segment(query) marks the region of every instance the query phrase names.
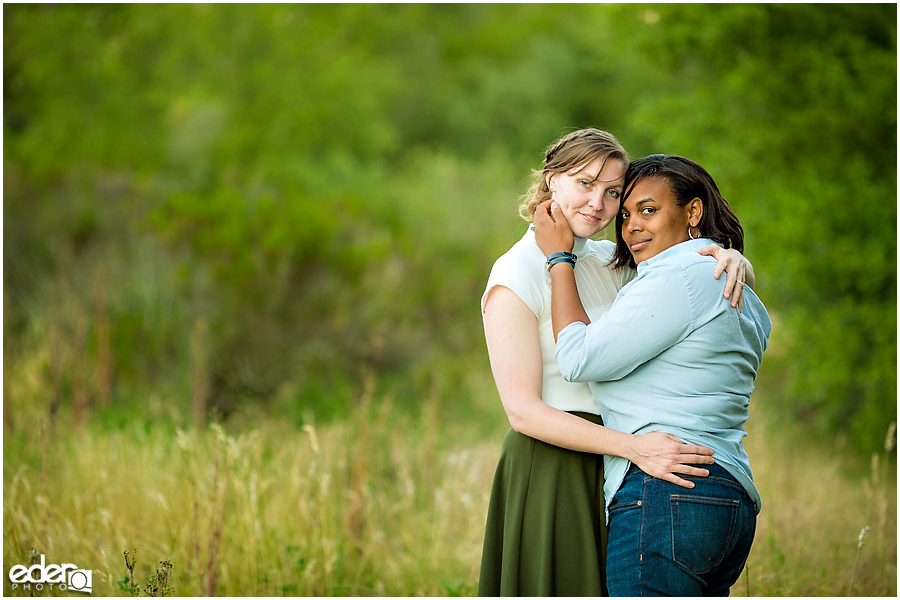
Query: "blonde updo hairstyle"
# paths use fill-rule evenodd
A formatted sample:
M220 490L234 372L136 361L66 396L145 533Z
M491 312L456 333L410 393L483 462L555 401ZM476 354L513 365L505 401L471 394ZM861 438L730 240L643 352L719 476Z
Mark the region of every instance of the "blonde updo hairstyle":
M627 153L617 139L610 133L594 128L586 128L569 133L552 144L546 149L542 169L533 171L530 189L523 197L518 211L524 220L531 222L538 205L550 199L551 195L547 181L547 173L566 173L599 159L601 160L601 168L609 158L622 160L627 168L629 160Z

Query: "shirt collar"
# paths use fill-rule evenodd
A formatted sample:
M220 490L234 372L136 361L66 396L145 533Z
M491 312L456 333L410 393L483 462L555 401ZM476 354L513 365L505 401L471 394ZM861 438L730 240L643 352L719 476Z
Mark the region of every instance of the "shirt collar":
M677 255L689 252L695 252L700 249L711 244L723 245L708 238L697 238L677 244L644 261L637 265L638 272L650 267L658 262Z

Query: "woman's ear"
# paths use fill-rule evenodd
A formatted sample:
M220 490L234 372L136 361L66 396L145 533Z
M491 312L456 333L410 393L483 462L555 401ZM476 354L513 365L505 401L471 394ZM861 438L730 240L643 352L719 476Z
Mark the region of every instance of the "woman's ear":
M547 173L546 178L545 176L545 181L549 191L552 193L554 190L551 182L552 182L553 173Z
M688 205L689 221L691 227L697 227L702 218L703 212L703 203L701 199L697 197L692 200Z

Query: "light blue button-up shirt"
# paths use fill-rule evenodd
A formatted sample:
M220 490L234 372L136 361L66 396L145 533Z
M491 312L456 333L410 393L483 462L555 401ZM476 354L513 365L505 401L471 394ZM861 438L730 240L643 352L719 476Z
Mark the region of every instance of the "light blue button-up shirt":
M626 433L668 432L685 442L713 448L715 460L744 486L760 511L760 496L754 484L749 459L742 442L749 413L749 400L771 329L771 321L763 304L748 286L743 289L743 313L731 307L729 299L723 298L725 277L713 278L716 259L697 254L696 250L713 242L705 238L681 243L639 264L637 277L621 290L609 312L589 325L574 321L559 333L555 357L566 380L589 382L606 426ZM605 456L605 494L608 508L631 463L622 457Z

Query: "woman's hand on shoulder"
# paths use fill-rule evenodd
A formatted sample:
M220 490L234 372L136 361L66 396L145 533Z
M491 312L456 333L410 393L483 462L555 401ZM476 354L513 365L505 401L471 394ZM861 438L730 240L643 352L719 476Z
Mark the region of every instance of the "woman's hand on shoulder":
M750 264L740 252L734 249L725 249L715 243L696 250L699 254L716 258L718 262L714 271L714 278L719 279L722 273L726 272L726 282L723 295L726 299L731 297L731 306L742 311L743 305L743 286L749 284L752 288L755 281L752 277L752 268Z
M537 244L545 256L560 252L571 252L574 246L574 235L559 205L555 201L549 200L538 206L534 216L534 230Z
M703 477L708 476L709 470L690 465L714 464L712 449L701 446L686 444L674 436L663 432L653 432L633 436L632 455L629 459L648 475L688 488L694 488L694 483L677 475L689 475Z

